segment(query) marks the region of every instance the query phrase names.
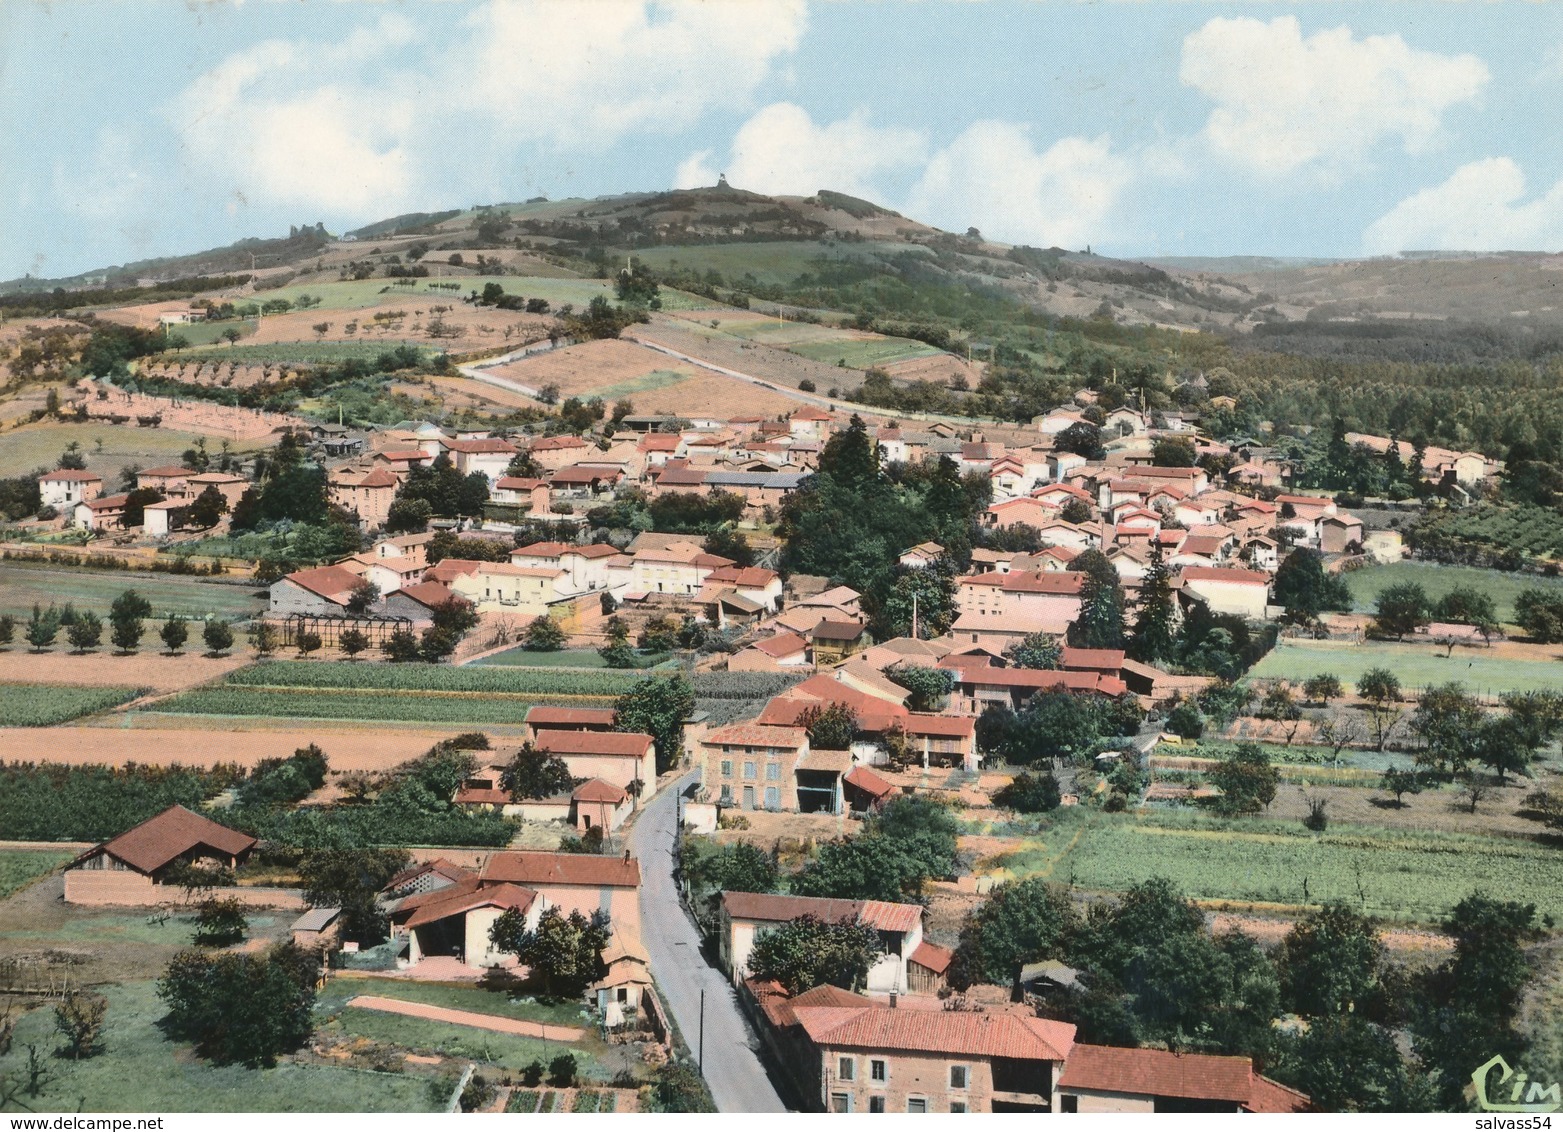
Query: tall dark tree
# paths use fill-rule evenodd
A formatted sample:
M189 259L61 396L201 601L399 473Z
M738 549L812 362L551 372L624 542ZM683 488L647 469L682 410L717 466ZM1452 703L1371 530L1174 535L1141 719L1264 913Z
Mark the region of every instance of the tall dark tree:
M1136 620L1128 646L1129 654L1138 660L1151 663L1171 657L1175 648L1177 632L1177 608L1170 572L1165 565L1164 554L1159 540L1152 540L1148 570L1141 583Z
M1124 643L1124 594L1117 571L1108 559L1098 551L1087 550L1076 557L1072 564L1073 570L1084 574L1079 616L1068 626L1067 639L1072 647L1098 649L1120 649Z

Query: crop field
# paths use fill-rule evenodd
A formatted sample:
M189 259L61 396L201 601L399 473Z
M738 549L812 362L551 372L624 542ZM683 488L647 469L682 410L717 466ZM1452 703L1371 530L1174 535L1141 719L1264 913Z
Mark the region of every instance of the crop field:
M883 337L804 343L789 347L790 351L810 359L829 364L844 364L847 368L864 369L940 355L943 351L912 339Z
M108 491L118 483L121 468L131 464L149 467L174 461L201 438L197 434L162 428L144 428L93 421L79 424L34 423L6 433L0 441L0 477L12 477L40 469L53 469L69 443L77 442L89 470L103 477ZM235 449L252 449L259 445L237 442ZM217 443L208 441L211 451L216 452Z
M1512 622L1514 598L1524 589L1541 588L1563 593L1563 579L1417 561L1406 561L1393 564L1371 566L1343 574L1350 590L1355 611L1372 611L1377 594L1389 586L1410 583L1419 583L1433 600L1441 598L1457 586L1471 587L1492 597L1500 622Z
M856 243L845 245L816 242L766 242L656 247L637 250L636 257L655 270L691 269L703 272L716 269L733 284L750 274L761 284L784 284L814 270L814 261L820 258L843 259L857 258L882 248L894 254L926 254L914 246L903 244Z
M872 366L884 366L943 355L943 351L916 340L886 336L801 321L787 321L751 312L735 312L705 320L683 320L691 331L707 338L723 335L789 352L827 365L836 365L844 361L848 368L866 369Z
M1456 648L1451 658L1431 644L1403 644L1391 642L1350 643L1322 641L1284 641L1257 664L1250 674L1257 679L1276 678L1297 682L1322 673L1332 673L1350 686L1369 668L1382 667L1394 672L1407 691L1457 680L1478 694L1495 696L1501 692L1555 690L1563 680L1563 665L1556 660L1492 658L1473 648Z
M491 369L492 373L535 389L551 384L559 386L561 397L582 396L601 396L605 398L618 395L606 391L621 389L637 391L662 387L696 372L696 367L678 363L665 354L647 349L627 340L595 340L540 353ZM670 379L652 375L676 375Z
M260 663L230 675L227 685L282 689L287 688L541 695L616 695L633 687L642 677L623 672L579 673L552 671L530 671L507 666L485 667L414 664L396 665L281 660Z
M414 286L396 286L394 280L376 279L304 284L256 292L252 299L259 302L281 299L296 303L301 295L308 295L321 300L311 311L359 309L402 298L448 302L459 301L474 291L481 292L488 283L498 283L507 293L548 300L555 309L567 303L583 308L599 295L615 301L612 285L603 280L533 276L454 276L411 280ZM706 300L664 287L661 293L664 309L695 309L710 305ZM459 291L442 290L429 285L459 283Z
M428 344L408 339L374 339L362 341L305 341L240 344L230 346L223 344L182 352L180 357L192 361L231 361L239 364L284 365L319 363L334 363L352 359L371 361L381 354L400 346L409 346L423 351L426 358L432 353Z
M133 589L153 605L153 618L164 619L171 613L192 617L218 616L229 620L244 620L264 610L264 601L255 597L255 587L207 581L188 576L153 574L144 571L90 572L6 562L0 569L0 614L28 617L35 603L42 606L71 604L79 611L93 611L105 618L114 599L126 589ZM56 640L57 649L65 646L64 632Z
M124 686L83 687L57 684L19 684L0 684L0 726L33 727L48 727L100 712L131 700L144 693L144 688Z
M587 702L604 707L612 704L612 696L577 697L570 699L540 695L504 695L477 693L370 691L335 691L300 688L271 689L236 686L193 690L156 705L160 713L242 718L332 719L472 725L523 723L530 707L537 704L564 705Z
M155 993L155 984L149 980L101 987L109 999L101 1054L78 1062L50 1058L54 1077L41 1096L28 1102L38 1111L130 1112L287 1112L421 1112L433 1109L427 1076L367 1071L344 1067L286 1062L270 1069L252 1069L237 1065L218 1067L189 1056L188 1047L168 1040L156 1024L167 1012ZM53 1010L43 1006L20 1016L10 1054L0 1057L0 1073L15 1075L25 1068L29 1044L47 1052L58 1044Z
M67 850L0 850L0 901L63 864L73 859L75 854Z
M1196 899L1297 905L1339 898L1385 918L1425 922L1434 920L1475 889L1495 898L1536 902L1539 913L1563 917L1563 860L1555 850L1526 841L1333 825L1327 834L1317 835L1293 825L1262 821L1225 823L1197 816L1147 815L1116 817L1088 814L1058 822L1036 842L995 862L1012 876L1046 875L1090 889L1119 892L1151 876L1167 876Z
M608 670L607 664L595 649L564 649L552 652L531 651L519 646L503 652L496 653L473 662L468 666L501 666L550 669L565 668L582 668L598 670ZM665 660L665 655L645 656L636 654L637 668L651 668Z

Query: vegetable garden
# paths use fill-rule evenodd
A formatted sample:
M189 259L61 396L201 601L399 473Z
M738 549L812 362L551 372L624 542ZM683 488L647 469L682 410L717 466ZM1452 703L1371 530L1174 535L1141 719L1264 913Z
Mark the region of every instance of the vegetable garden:
M88 687L59 684L0 684L0 726L46 727L64 723L74 719L104 711L142 695L147 689L128 686Z

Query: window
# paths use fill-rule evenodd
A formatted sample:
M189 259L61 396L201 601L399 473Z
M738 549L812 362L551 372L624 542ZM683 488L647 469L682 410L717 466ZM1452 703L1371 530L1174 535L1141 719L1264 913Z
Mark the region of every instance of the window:
M779 763L772 762L766 765L766 779L769 781L779 781L780 777L781 768Z
M967 1086L968 1074L968 1067L964 1065L954 1065L950 1067L949 1080L949 1086L953 1089L966 1090Z
M1078 1096L1074 1095L1066 1094L1061 1097L1060 1111L1064 1113L1078 1113Z
M886 1102L884 1096L871 1096L869 1099L869 1113L882 1113L886 1112Z
M855 1059L850 1057L839 1057L837 1075L839 1080L849 1082L855 1080Z
M952 1114L957 1113L967 1113L967 1107L965 1102L951 1102L949 1110Z
M766 787L765 792L765 806L768 811L777 811L780 807L780 798L779 789L775 787Z
M723 784L721 788L720 800L722 804L731 805L733 800L732 790L731 786L727 784Z
M910 1114L923 1114L928 1112L927 1101L925 1097L910 1097L907 1101L907 1107L906 1111Z
M835 1113L851 1113L851 1095L847 1093L833 1093L831 1097L831 1111Z
M730 778L733 772L733 762L725 759L721 761L721 777Z
M887 1079L887 1064L885 1060L879 1059L872 1059L870 1065L870 1076L872 1081L877 1082L885 1082Z
M743 765L743 777L747 780L754 780L756 777L756 764L751 761L745 761Z

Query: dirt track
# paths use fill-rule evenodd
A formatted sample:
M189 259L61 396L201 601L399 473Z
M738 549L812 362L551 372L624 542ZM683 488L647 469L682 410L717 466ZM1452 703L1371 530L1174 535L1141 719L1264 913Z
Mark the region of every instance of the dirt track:
M346 1005L354 1007L467 1026L496 1032L543 1038L564 1042L577 1041L586 1034L582 1029L556 1025L545 1026L535 1022L489 1014L434 1006L421 1003L369 995L351 998Z

